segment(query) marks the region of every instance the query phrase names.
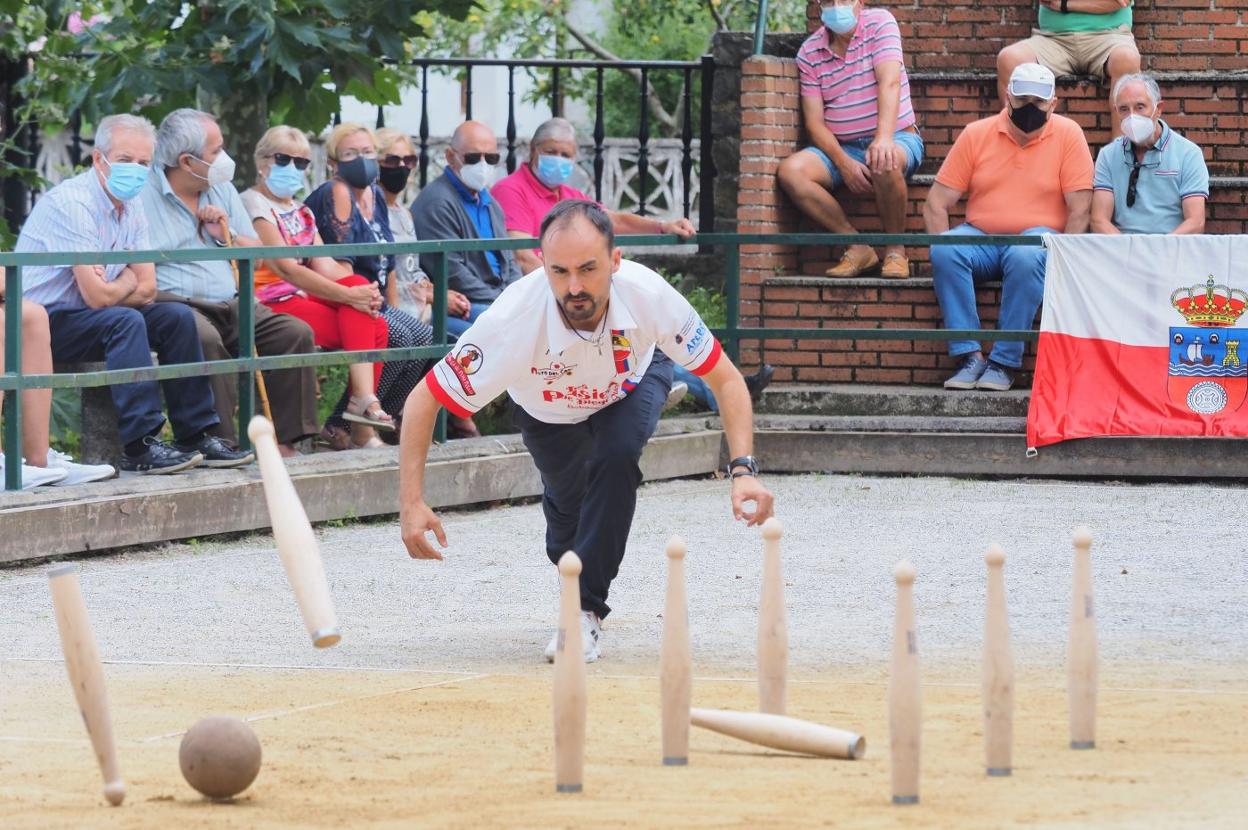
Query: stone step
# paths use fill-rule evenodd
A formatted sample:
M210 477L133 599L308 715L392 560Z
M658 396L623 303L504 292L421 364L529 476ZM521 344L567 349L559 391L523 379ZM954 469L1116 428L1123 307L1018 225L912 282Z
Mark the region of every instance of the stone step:
M845 429L873 429L862 424L892 420L892 430L904 432L925 431L924 423L929 422L926 431L940 431L941 427L929 424L932 418L947 423L961 420L986 422L998 419L1011 422L1019 435L1023 432L1021 421L1027 414L1029 391L1015 390L1003 393L946 391L942 388L872 384L842 384L824 385L802 384L768 387L758 407L760 417L813 416L833 421L838 418L847 419ZM983 430L989 432L1009 431L993 428ZM949 431L966 431L962 426Z
M971 417L872 415L821 415L801 414L785 415L761 414L755 417L755 429L775 431L838 432L850 433L881 432L896 434L907 433L967 433L1002 434L1020 436L1025 433L1026 417Z

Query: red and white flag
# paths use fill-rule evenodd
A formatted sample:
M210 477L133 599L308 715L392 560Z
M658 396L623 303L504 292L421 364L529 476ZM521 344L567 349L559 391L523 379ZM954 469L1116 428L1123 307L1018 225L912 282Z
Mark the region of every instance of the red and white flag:
M1028 447L1038 447L1073 438L1122 435L1151 436L1248 436L1248 318L1240 319L1248 308L1248 236L1085 235L1052 235L1045 240L1048 253L1041 330L1027 428Z

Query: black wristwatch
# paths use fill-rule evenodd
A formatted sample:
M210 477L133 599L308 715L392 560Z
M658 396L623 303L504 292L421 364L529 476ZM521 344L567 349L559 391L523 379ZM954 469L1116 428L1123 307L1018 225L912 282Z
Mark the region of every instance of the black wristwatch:
M1060 11L1063 14L1068 14L1068 0L1061 0L1061 4Z
M731 478L735 478L745 476L757 476L759 472L758 464L753 456L748 455L735 458L727 464L726 471ZM734 471L737 467L744 467L744 470Z

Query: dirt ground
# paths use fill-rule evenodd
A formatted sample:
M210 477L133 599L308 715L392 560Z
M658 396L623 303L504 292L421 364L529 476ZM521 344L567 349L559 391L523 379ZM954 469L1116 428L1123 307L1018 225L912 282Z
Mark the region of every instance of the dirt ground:
M1019 678L1014 777L990 780L983 775L980 699L976 672L925 678L921 805L901 808L890 805L885 678L880 670L801 675L790 684L789 714L859 731L868 738L865 760L841 761L786 756L694 729L688 768L660 766L658 685L654 666L591 665L584 794L555 795L549 670L536 664L526 673L435 674L406 671L345 671L113 664L106 667L128 796L122 808L105 807L98 771L57 661L0 661L0 828L31 828L552 827L1002 827L1243 828L1248 814L1248 693L1239 674L1159 678L1154 667L1108 667L1103 673L1097 750L1069 751L1062 679L1049 673ZM263 746L264 764L255 784L234 803L208 803L181 780L176 757L181 731L208 712L249 717ZM694 705L746 709L756 706L756 688L749 679L720 677L699 665ZM1145 677L1152 688L1132 685Z

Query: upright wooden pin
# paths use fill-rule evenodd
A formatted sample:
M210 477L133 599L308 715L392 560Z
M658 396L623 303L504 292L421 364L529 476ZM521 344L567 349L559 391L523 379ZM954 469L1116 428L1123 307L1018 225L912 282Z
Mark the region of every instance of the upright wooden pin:
M1070 728L1070 748L1075 749L1091 749L1095 747L1095 740L1098 658L1090 558L1091 534L1087 527L1079 526L1074 533L1074 559L1068 659L1068 693Z
M919 664L912 589L916 573L912 563L904 560L895 566L896 596L896 611L888 691L892 792L893 804L918 804L919 798L921 723L921 704Z
M662 717L662 761L664 765L687 765L688 759L691 696L691 650L688 623L686 584L684 565L686 546L682 538L674 535L668 542L665 551L668 562L668 576L661 647L660 672Z
M786 698L788 643L783 580L780 553L780 542L783 532L780 522L772 516L763 524L762 531L764 542L762 585L759 606L758 655L759 710L764 713L783 715L786 711Z
M995 543L988 548L985 558L987 569L987 580L983 664L984 738L987 776L1010 776L1012 769L1013 714L1014 706L1014 668L1011 651L1003 571L1005 556L1003 550Z
M560 793L581 793L583 785L583 769L587 703L586 674L580 621L581 617L579 578L582 568L581 559L570 550L559 559L558 568L561 577L560 608L553 682L553 704L556 765L556 791Z
M81 593L77 566L67 565L48 571L50 590L64 655L67 673L104 780L104 796L111 805L119 806L125 798L125 785L122 779L116 753L116 746L102 666L99 659L94 634Z
M262 416L256 415L249 424L248 434L253 444L262 476L264 493L278 552L314 646L324 648L338 643L341 638L317 540L282 458L278 452L273 424Z

